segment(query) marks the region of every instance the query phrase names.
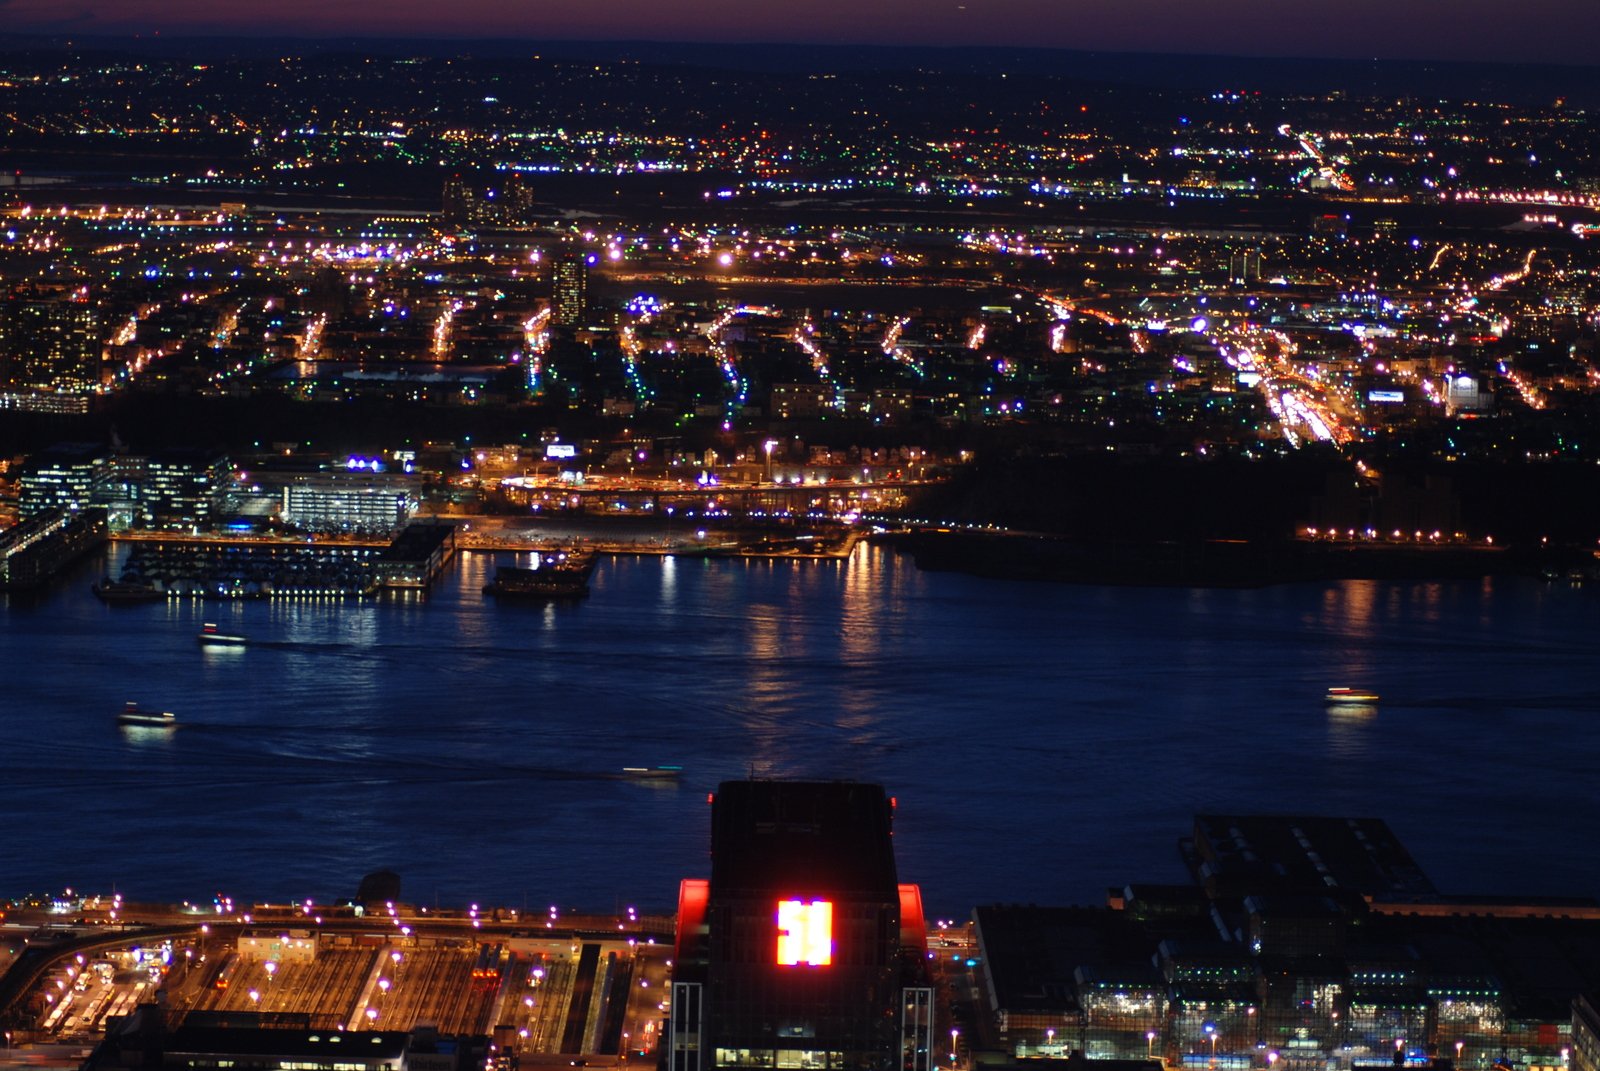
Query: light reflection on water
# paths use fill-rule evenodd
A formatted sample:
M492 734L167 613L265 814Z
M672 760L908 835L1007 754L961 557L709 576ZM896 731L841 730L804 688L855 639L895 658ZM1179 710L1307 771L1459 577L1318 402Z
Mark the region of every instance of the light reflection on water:
M349 895L362 872L391 865L419 899L671 904L679 877L705 872L708 793L721 780L750 774L882 780L899 801L896 842L904 878L921 882L932 911L955 914L980 901L1098 902L1106 885L1181 878L1173 845L1199 810L1345 813L1384 816L1446 889L1529 891L1526 863L1537 858L1545 892L1600 892L1594 862L1568 850L1570 831L1600 820L1585 763L1600 743L1600 682L1590 654L1600 606L1591 593L1516 581L1464 584L1355 582L1235 591L1052 586L926 573L881 548L862 546L848 562L672 560L644 556L601 560L589 598L571 603L500 603L481 595L496 559L461 554L434 591L373 603L338 598L103 607L86 590L105 563L87 565L45 600L4 606L0 658L7 675L0 808L9 816L7 893L69 884L179 900L218 889L258 898ZM183 725L152 738L115 730L113 714L128 698L177 712ZM1322 695L1333 684L1374 688L1384 699L1375 709L1326 707ZM682 784L641 786L618 778L623 766L683 764ZM200 648L194 638L204 620L252 638L247 650ZM1480 806L1487 784L1537 785Z

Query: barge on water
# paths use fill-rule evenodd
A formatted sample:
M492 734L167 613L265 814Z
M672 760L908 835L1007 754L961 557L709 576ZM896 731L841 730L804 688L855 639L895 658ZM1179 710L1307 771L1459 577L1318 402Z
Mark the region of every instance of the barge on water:
M581 551L538 553L536 565L532 567L502 566L497 569L494 579L483 590L485 595L501 597L537 599L580 598L589 592L589 580L597 562L593 553Z

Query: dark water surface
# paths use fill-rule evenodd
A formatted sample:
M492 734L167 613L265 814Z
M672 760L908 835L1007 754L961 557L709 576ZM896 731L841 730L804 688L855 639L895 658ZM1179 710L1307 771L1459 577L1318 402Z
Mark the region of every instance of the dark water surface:
M0 894L73 887L166 901L225 893L248 900L349 896L365 871L394 867L411 901L670 907L680 877L708 874L709 793L720 780L751 775L881 780L898 799L895 837L903 880L920 882L932 912L959 915L980 901L1100 902L1108 884L1183 879L1174 844L1199 809L1354 814L1385 818L1444 890L1600 893L1600 864L1586 848L1600 811L1600 594L1531 582L1298 584L1251 591L1106 588L1030 584L926 573L886 551L862 546L848 563L695 561L643 557L601 561L590 598L575 605L500 604L479 594L495 559L462 555L428 598L102 606L87 589L105 563L89 562L43 599L0 607ZM117 729L113 714L129 699L179 715L177 731ZM1331 712L1320 697L1333 683L1370 687L1384 696L1377 711ZM252 638L245 650L200 649L194 638L204 620ZM624 765L682 764L681 784L620 781Z

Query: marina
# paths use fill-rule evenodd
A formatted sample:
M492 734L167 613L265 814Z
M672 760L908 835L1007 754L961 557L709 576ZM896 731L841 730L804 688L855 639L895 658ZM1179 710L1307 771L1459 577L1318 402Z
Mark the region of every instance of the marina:
M232 601L303 596L362 596L374 593L379 585L372 566L380 547L278 542L218 543L195 541L139 541L134 543L117 579L103 578L95 591L105 601L135 601L186 598Z

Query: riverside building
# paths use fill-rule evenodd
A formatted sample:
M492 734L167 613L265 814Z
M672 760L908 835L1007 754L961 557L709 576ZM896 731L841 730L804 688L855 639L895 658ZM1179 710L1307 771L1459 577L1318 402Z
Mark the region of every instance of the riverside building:
M710 1071L714 1068L770 1068L927 1071L932 1050L932 992L923 978L926 937L918 887L899 883L890 835L894 803L879 785L844 782L735 781L722 783L712 800L712 878L684 881L681 889L667 1056L668 1071Z

